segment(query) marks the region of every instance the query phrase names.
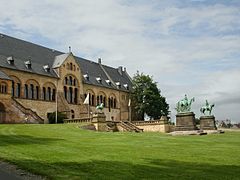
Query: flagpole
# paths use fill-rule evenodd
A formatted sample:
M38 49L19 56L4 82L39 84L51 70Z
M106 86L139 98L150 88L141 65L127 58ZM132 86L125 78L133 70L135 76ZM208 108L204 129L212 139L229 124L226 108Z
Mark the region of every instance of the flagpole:
M90 106L88 102L88 117L90 120Z
M56 111L55 118L55 122L57 125L58 117L57 113L58 109L58 104L57 103L58 97L57 93L58 95L57 91L58 87L58 81L57 79L56 88L56 96L55 94L56 98L55 96L56 102Z

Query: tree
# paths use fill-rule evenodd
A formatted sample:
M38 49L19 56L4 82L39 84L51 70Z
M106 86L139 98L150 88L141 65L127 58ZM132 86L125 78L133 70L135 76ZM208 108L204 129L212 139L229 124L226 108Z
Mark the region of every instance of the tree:
M146 114L152 119L158 119L163 115L168 115L169 111L169 106L166 101L165 97L161 96L160 91L157 87L157 83L152 81L154 80L148 75L144 75L142 72L140 75L138 71L134 76L133 79L133 88L131 96L134 108L133 110L135 114L137 120L143 120L144 118L144 114Z

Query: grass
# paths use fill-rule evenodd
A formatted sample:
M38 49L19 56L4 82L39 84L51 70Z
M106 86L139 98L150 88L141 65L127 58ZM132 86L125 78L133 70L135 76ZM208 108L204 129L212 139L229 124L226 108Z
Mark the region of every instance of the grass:
M219 134L203 136L171 136L159 133L124 133L96 132L77 128L77 125L0 125L0 159L16 164L19 167L28 171L48 177L50 179L239 179L240 175L240 132L227 132L224 134Z

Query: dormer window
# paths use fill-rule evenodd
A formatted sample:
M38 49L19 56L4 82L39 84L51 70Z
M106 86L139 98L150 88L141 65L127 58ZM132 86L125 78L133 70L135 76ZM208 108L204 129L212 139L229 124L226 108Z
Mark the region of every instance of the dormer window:
M84 74L83 77L87 80L89 80L89 75L88 74Z
M26 63L25 64L28 69L31 69L31 61L29 60L24 62Z
M13 56L9 56L8 58L7 56L7 61L10 65L14 65L14 60Z
M125 89L126 87L127 91L129 88L128 84L124 84L125 85L123 85Z
M109 80L105 80L108 85L111 85L111 81Z
M117 87L120 88L121 87L121 83L120 82L116 82Z
M45 71L46 72L50 72L50 68L49 65L44 65L43 68Z
M99 83L103 82L102 81L101 77L97 77L96 79L98 82Z

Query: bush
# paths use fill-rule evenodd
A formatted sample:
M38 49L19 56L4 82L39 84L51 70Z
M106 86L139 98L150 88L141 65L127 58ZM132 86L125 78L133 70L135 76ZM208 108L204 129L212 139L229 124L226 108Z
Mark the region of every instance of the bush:
M56 112L51 112L53 113L49 113L48 116L48 120L50 124L55 124L56 122ZM57 123L63 123L64 121L63 120L67 118L66 114L65 114L61 112L57 112Z

